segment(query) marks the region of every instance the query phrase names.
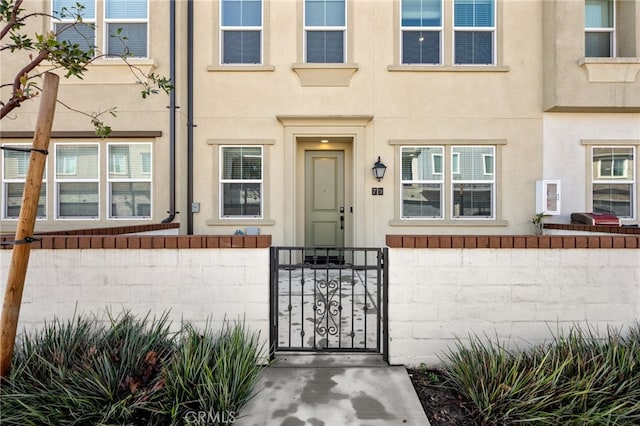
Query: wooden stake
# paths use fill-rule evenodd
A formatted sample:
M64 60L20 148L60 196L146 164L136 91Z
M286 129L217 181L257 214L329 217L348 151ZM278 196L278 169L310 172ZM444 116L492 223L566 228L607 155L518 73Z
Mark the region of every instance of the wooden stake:
M47 72L44 76L44 83L32 147L27 174L16 232L15 240L21 242L33 236L43 174L47 156L43 153L35 150L44 151L48 150L55 110L59 81L59 76ZM9 374L14 347L24 286L30 251L30 243L14 244L7 281L0 325L0 376L5 377Z

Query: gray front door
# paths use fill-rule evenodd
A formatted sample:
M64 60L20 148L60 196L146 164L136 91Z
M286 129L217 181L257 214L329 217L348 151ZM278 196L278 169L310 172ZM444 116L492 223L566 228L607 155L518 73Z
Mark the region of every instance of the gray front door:
M344 151L305 151L305 246L310 247L344 247L344 242Z

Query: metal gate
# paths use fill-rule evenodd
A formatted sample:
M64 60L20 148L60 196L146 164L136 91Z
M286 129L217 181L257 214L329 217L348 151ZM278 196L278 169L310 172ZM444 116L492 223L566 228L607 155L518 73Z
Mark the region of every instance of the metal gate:
M270 291L271 333L270 339L272 354L277 351L347 352L369 352L382 353L387 360L387 248L323 248L271 247L271 287Z

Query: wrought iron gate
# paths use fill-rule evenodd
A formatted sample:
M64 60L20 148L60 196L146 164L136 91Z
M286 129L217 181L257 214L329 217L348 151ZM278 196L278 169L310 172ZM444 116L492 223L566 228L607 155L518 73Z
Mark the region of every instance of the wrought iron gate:
M272 353L276 351L349 352L372 352L383 353L385 360L387 351L387 270L386 266L387 248L330 248L271 247L271 334L270 338Z

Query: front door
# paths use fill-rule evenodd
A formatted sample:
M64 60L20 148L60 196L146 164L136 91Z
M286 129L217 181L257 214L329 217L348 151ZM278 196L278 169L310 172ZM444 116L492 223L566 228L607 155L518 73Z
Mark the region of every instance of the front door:
M310 247L316 247L331 248L344 246L345 209L344 200L344 151L305 151L305 246Z

